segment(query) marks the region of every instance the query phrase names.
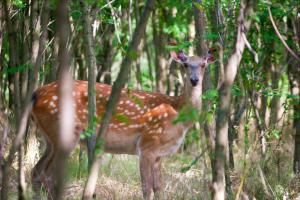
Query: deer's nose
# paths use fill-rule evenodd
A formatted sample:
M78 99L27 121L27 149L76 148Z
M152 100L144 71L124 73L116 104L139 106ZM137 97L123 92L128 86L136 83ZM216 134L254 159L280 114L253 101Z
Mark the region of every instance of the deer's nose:
M191 77L190 79L192 86L196 86L198 84L199 80L197 77Z

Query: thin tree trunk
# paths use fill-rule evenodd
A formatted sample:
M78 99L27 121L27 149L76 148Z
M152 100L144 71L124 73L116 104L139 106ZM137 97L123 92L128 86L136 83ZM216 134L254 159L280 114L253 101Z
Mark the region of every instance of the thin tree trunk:
M278 118L280 105L280 96L274 95L272 98L270 105L270 116L269 127L273 126L274 127L278 122ZM280 67L278 64L274 63L272 63L270 67L271 67L271 76L272 84L271 86L274 93L279 92L280 88L279 87L279 81L281 76Z
M36 63L39 50L39 40L40 26L40 22L38 14L38 0L32 0L31 5L31 16L30 20L31 38L32 43L31 48L31 56L30 61L33 67ZM39 69L32 68L34 69L29 69L29 79L28 84L29 84L28 88L35 88L35 86L33 84L36 82L33 80L37 80L38 76ZM47 26L47 25L48 24L44 25Z
M241 118L246 110L247 106L247 102L246 91L241 92L245 94L245 96L243 97L237 97L237 102L235 102L236 106L232 121L229 121L228 137L229 141L229 167L232 171L234 169L234 165L233 148L233 143L235 140L237 136L237 132L235 127L239 126ZM242 88L244 87L242 86L241 86ZM240 82L242 82L241 80Z
M128 52L123 60L121 65L121 69L116 80L113 85L112 91L108 102L106 106L106 110L103 118L102 119L99 131L97 137L95 150L103 147L96 145L101 143L101 135L107 130L110 119L113 111L118 101L119 101L121 89L123 88L127 81L129 77L130 71L130 67L133 60L130 52L136 52L141 41L145 33L147 22L151 12L154 7L155 0L147 0L143 13L133 35L132 40L129 45ZM91 199L94 192L97 179L100 162L100 155L96 155L94 158L90 173L89 174L88 179L86 183L83 195L83 199Z
M154 87L153 72L152 67L152 65L153 67L151 58L150 53L150 51L148 45L147 38L146 36L148 35L145 35L144 42L144 48L146 53L148 64L148 71L150 80L150 84L152 91Z
M108 24L106 30L107 28L107 34L102 38L101 38L103 42L103 53L102 53L96 57L100 59L101 67L98 72L96 80L99 82L101 82L101 78L103 77L103 82L107 84L111 84L111 65L112 67L115 51L115 50L112 43L114 38L109 36L114 33L114 26L110 24Z
M21 143L23 144L19 146L18 153L18 172L17 170L18 176L18 198L19 200L27 198L26 197L26 182L25 178L24 153L24 143ZM21 114L26 105L26 99L28 87L27 88L28 78L28 68L26 67L24 71L21 73L20 71L18 85L19 89L20 107L21 110L18 112ZM26 45L24 40L17 40L18 45L18 49L14 50L18 52L18 66L21 66L25 64L28 59L29 55L28 54L28 46ZM17 21L15 28L15 30L18 30L18 34L20 38L25 38L26 34L25 23L26 17ZM16 125L16 129L18 129L19 123L17 120Z
M265 131L267 128L267 122L266 124L267 119L266 114L267 116L268 102L268 96L263 94L261 97L261 107L259 108L259 112L255 115L257 116L255 121L259 131L259 134L261 146L261 152L264 157L265 154L266 144ZM263 62L263 68L262 72L265 76L264 78L263 76L262 84L267 85L268 85L269 77L269 71L271 64L271 60L268 58L271 57L271 52L268 51L264 53L267 54L265 59ZM252 98L252 94L251 97L251 104L253 104ZM258 108L254 107L255 110Z
M300 72L299 63L294 57L289 54L288 55L288 59L291 59L292 61L288 66L288 74L290 86L290 90L294 97L292 100L293 108L293 124L295 131L294 146L295 144L294 150L294 154L293 169L295 174L299 174L300 172ZM288 37L292 38L296 38L297 40L298 45L300 45L300 9L298 8L296 16L296 19L293 20L293 25L292 27L292 22L288 21L288 25L290 29L295 30L293 35Z
M138 56L134 63L135 63L136 69L135 73L136 77L137 88L138 90L142 90L142 81L141 64L141 56L139 53ZM136 0L135 7L135 11L136 21L138 22L140 18L139 2L140 1ZM141 48L138 48L138 52L142 51L141 50Z
M196 51L199 56L204 56L208 53L207 47L204 40L205 30L205 13L196 6L194 6L194 16L195 22L196 36L196 40L198 45L196 45ZM215 120L212 120L212 122L208 122L207 119L204 123L204 131L206 136L207 144L209 152L210 162L213 166L213 157L214 159L213 153L215 150ZM207 92L213 88L213 86L211 78L211 72L210 68L207 68L204 75L203 84L203 93ZM210 111L212 102L210 101L212 100L203 100L202 108L202 112L204 113L208 113ZM231 189L231 184L230 177L225 172L226 180L226 185L228 193L232 194ZM196 3L201 4L201 0L197 0Z
M70 71L70 54L68 46L69 37L70 33L69 12L68 7L68 0L62 0L58 3L56 12L57 14L57 35L59 42L58 62L59 64L59 107L60 112L59 131L59 144L57 144L58 152L53 162L55 163L53 174L55 178L54 181L54 199L58 200L63 199L66 173L67 164L67 160L71 151L76 144L74 130L74 117L75 111L73 105L73 101L72 92L73 84L72 77Z
M82 8L83 20L83 26L85 46L86 58L86 63L88 67L88 129L93 131L94 133L95 127L94 123L95 109L95 102L96 104L95 95L95 90L96 76L95 78L96 70L96 59L94 51L94 45L93 38L91 30L91 22L89 18L89 14L88 9L86 3L82 0L80 2ZM93 154L95 145L96 135L97 134L94 134L87 138L88 156L88 165L90 169L92 162L94 156Z
M165 93L166 77L165 62L166 64L165 59L163 55L163 44L161 40L163 38L162 35L162 28L160 24L156 21L156 17L155 16L156 12L154 12L152 19L153 38L155 57L155 67L156 87L156 91L161 93Z
M245 42L241 34L245 34L250 27L251 23L250 15L253 15L253 10L256 5L256 1L248 0L241 0L240 11L238 22L237 37L235 47L233 52L230 56L228 60L227 64L224 69L224 77L218 92L219 92L219 100L217 112L216 125L216 139L215 158L213 168L213 183L212 196L214 200L222 200L226 198L225 189L225 174L226 154L228 146L228 118L230 106L231 88L233 83L241 60L245 45Z
M194 13L195 27L196 33L195 37L196 41L196 51L198 56L205 56L208 52L207 46L204 40L205 31L206 23L205 18L205 14L201 9L200 11L199 6L195 6L194 4ZM197 5L198 4L202 4L202 1L200 0L196 0ZM211 84L209 79L209 82L207 83ZM210 74L211 73L207 74L210 75Z
M58 42L58 38L56 36L52 36L54 37L53 40L52 51L51 56L51 60L50 64L51 66L49 75L47 79L47 82L51 82L55 80L57 80L58 64L57 59L59 46Z
M17 127L18 133L11 149L7 160L4 167L5 175L3 179L4 184L8 184L6 183L9 182L9 170L7 169L11 164L13 160L16 149L18 149L19 154L18 158L19 166L19 184L18 188L19 192L19 199L25 199L25 176L23 166L24 168L23 159L24 147L22 146L23 142L23 137L25 133L28 119L29 111L31 108L31 96L33 92L35 86L37 82L37 78L36 78L31 81L31 87L28 88L27 96L25 99L25 108L23 112L22 117L20 117L21 109L17 109L16 114L17 118ZM40 57L35 63L34 66L34 70L38 72L37 68L41 65L42 59L41 55L42 50L40 49L38 50ZM48 22L47 17L47 11L45 11L44 16L45 22L44 20L44 25L45 31ZM45 34L43 33L40 39L40 43L44 43L39 47L43 47L45 43ZM4 185L2 195L2 199L6 199L7 192ZM15 96L16 101L20 101L20 94ZM14 46L14 42L10 43L11 48L15 48ZM16 88L19 88L19 83L15 81ZM17 61L13 61L12 66L16 66ZM6 25L10 26L9 31L12 28L10 22ZM15 39L14 37L9 40L14 41ZM46 0L44 5L47 5L47 0ZM12 57L16 57L13 52ZM12 33L10 36L14 36ZM7 5L5 1L6 7Z
M17 67L19 63L19 57L17 52L16 49L18 49L16 28L15 25L14 20L11 20L9 15L9 11L8 7L9 7L7 0L4 0L2 3L4 10L4 16L6 24L6 28L8 32L9 48L9 66L12 67ZM20 125L21 109L21 98L19 81L20 77L19 72L15 72L13 80L14 82L13 87L13 91L14 99L13 97L15 114L16 125L16 129L17 131ZM3 178L1 195L2 199L7 199L8 185L9 174L8 163L5 163L3 167L4 176ZM24 199L25 197L24 193L25 191L25 187L23 183L25 182L22 173L23 172L21 168L19 168L18 181L18 195L19 199ZM21 162L23 153L21 147L18 147L19 160L19 167L23 166L20 163Z

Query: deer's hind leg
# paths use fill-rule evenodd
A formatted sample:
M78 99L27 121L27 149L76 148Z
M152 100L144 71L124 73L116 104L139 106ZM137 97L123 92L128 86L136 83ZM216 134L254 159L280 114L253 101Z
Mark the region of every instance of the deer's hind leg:
M34 167L32 171L32 178L31 176L33 190L34 194L34 199L41 199L40 193L41 191L42 183L44 182L43 179L45 168L47 167L47 163L51 160L51 157L53 150L52 146L48 143L47 143L45 152Z

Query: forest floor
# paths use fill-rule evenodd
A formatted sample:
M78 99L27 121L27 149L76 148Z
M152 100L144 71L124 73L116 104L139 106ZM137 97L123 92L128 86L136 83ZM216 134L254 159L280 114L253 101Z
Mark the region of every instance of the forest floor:
M137 156L119 155L105 155L101 170L101 174L97 184L96 191L97 199L111 199L115 200L130 199L142 199L140 176ZM165 199L195 199L195 197L200 196L204 199L208 199L209 195L208 180L203 177L203 170L199 170L194 167L187 172L183 173L182 174L181 169L189 164L193 159L193 157L182 154L178 154L163 160L163 172L164 186L163 191ZM71 178L69 181L69 185L67 191L67 199L81 199L81 196L84 184L84 178L77 179ZM77 171L74 168L70 171Z
M165 158L164 157L162 166L164 186L162 190L165 199L209 199L210 194L209 185L210 170L209 166L204 166L203 161L204 157L188 171L183 173L181 170L189 165L196 158L190 154L183 153L179 153ZM101 169L96 188L96 199L115 200L137 200L142 199L142 195L140 179L139 164L138 156L104 154ZM87 174L86 158L82 161L84 165L79 165L78 158L78 149L76 149L69 160L69 165L67 181L66 199L71 200L81 199L84 186ZM10 195L10 199L17 199L17 180L16 173L14 173L11 184L12 189ZM26 178L29 183L31 169L26 169ZM29 196L31 196L30 187L29 189ZM17 169L16 164L13 168ZM45 195L43 199L47 199Z
M234 168L230 173L233 195L231 199L235 199L238 193L241 199L253 199L254 196L256 200L265 199L296 199L300 196L298 192L300 187L300 178L295 176L292 171L293 151L291 144L293 135L286 132L285 136L277 143L269 143L267 153L265 157L266 163L262 164L259 147L247 147L248 151L245 154L245 141L238 141L234 146L235 164ZM170 156L163 158L163 186L164 199L170 200L177 199L187 200L194 199L210 199L210 184L212 176L210 163L208 153L203 154L198 161L186 172L181 171L191 164L195 158L200 154L196 146L185 151L182 150L183 146L179 152ZM96 188L96 199L119 200L137 200L142 199L138 156L104 154L101 169ZM82 164L78 162L79 148L75 148L69 160L69 165L67 181L66 199L74 200L81 199L82 194L87 174L87 163L86 154L84 153ZM30 175L33 164L37 162L37 155L27 155L25 162L26 168L26 179L29 183ZM10 199L17 199L17 180L16 173L13 173L11 185L13 189L11 190ZM40 151L31 149L27 151L37 152ZM17 169L17 162L12 168ZM32 148L33 144L29 146Z
M242 162L237 159L236 169L230 173L231 177L234 200L240 186L245 191L240 193L240 199L253 199L254 196L256 200L265 199L284 199L285 194L292 199L297 199L299 193L296 192L299 187L299 178L294 177L291 172L291 168L290 164L291 158L281 157L280 169L277 169L275 163L270 161L274 168L266 174L260 174L257 164L253 162L247 167L247 170L242 170ZM201 157L201 159L186 172L180 171L189 165L195 157L190 154L184 153L178 153L163 159L163 172L164 186L162 190L164 195L164 199L171 200L175 199L186 200L196 199L203 200L210 199L210 184L211 176L210 166L207 166L208 160L204 161L205 157ZM138 200L142 198L138 160L138 156L104 154L101 173L96 186L96 199L115 200ZM78 152L74 152L69 162L69 167L67 181L66 199L73 200L81 199L87 173L86 167L82 167L79 175ZM13 185L13 192L10 199L16 199L17 190L16 185L16 177L11 185ZM279 175L277 170L281 170ZM27 176L29 180L29 171Z

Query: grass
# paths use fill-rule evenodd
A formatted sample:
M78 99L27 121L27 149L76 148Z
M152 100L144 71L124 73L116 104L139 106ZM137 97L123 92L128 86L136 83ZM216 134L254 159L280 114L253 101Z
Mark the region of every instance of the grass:
M235 199L238 189L242 188L239 199L254 198L258 200L273 199L282 199L286 196L290 199L295 199L299 196L300 184L300 179L293 174L292 170L293 152L292 145L293 139L292 134L288 134L280 143L269 143L267 148L266 161L262 162L259 147L251 147L252 150L245 155L245 144L241 141L237 141L234 147L234 154L235 166L234 170L229 173L232 181L233 199ZM163 186L164 199L203 200L210 199L210 184L212 177L209 160L207 153L199 159L199 161L186 172L182 174L181 170L190 165L196 156L197 149L200 149L199 145L190 145L184 151L182 147L179 153L163 158L163 172L164 188ZM97 199L107 199L120 200L127 199L137 200L142 199L138 156L104 154L101 169L96 188ZM69 165L67 179L66 199L74 200L81 199L83 189L87 174L87 160L85 152L84 154L82 164L79 164L78 159L79 148L75 148L69 160ZM38 155L27 155L31 152L37 154L39 147L38 143L37 148L31 143L25 157L26 181L30 182L30 175L33 164L38 160L33 161L33 158L37 159ZM13 163L13 171L11 179L10 199L17 199L17 174L16 176L17 163ZM259 165L264 173L260 175ZM29 189L29 196L33 194ZM255 143L252 140L251 144Z
M138 156L120 155L115 155L105 154L103 160L100 177L98 181L96 189L97 199L142 199L142 195L140 183L139 165ZM193 160L192 155L180 154L176 154L163 160L164 197L167 199L207 199L209 195L207 186L208 180L203 180L203 171L198 169L195 167L185 173L180 172L183 167ZM68 185L67 194L66 193L67 199L80 199L82 192L85 178L76 179L78 172L78 162L75 158L75 153L70 160L69 167ZM87 171L82 171L82 177L86 177ZM86 170L86 166L82 169Z

